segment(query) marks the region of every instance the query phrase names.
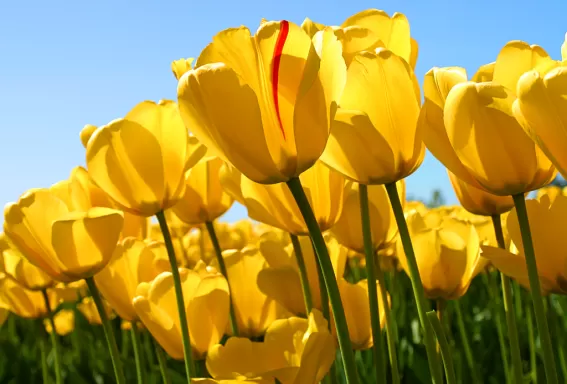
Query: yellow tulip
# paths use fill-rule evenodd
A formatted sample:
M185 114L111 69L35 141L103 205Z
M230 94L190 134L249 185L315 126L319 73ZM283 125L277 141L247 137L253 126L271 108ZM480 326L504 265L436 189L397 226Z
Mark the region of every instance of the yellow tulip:
M214 269L203 270L199 272L191 270L179 268L193 354L196 359L203 359L209 349L220 341L228 325L229 313L229 294L227 280ZM137 289L136 296L133 300L133 305L140 320L156 340L172 358L182 360L184 356L182 343L180 323L175 298L172 272L164 272L148 283L141 283Z
M63 283L59 283L54 286L48 290L48 293L52 293L53 296L57 298L54 307L63 302L75 303L80 300L87 295L87 286L85 280L79 280L67 284Z
M223 256L227 271L227 277L231 284L231 298L238 326L239 335L245 337L258 337L264 334L269 325L274 321L287 315L287 311L280 304L263 293L259 288L257 284L257 280L260 272L267 267L265 260L259 248L253 247L246 247L241 250L228 250L223 252ZM231 334L228 328L226 333Z
M499 215L512 209L514 205L513 200L511 196L497 196L475 187L461 180L448 170L448 174L452 185L456 195L463 208L472 213L477 215L488 216Z
M308 319L293 317L274 321L267 330L263 342L253 342L246 338L234 337L230 338L224 346L219 344L212 347L207 358L207 369L213 378L229 380L266 380L271 383L276 379L283 384L312 384L319 383L327 373L335 358L336 347L333 338L328 329L328 324L319 311L313 310Z
M411 213L407 219L420 275L426 295L432 299L456 299L462 296L467 290L472 280L486 265L480 258L480 244L479 237L473 225L448 217L439 218L437 211L430 211L424 217L416 212ZM402 247L399 243L397 253L401 265L406 272L408 271L407 261Z
M565 152L567 148L567 134L564 129L567 124L567 67L561 67L548 72L544 77L536 71L527 72L520 78L517 88L518 97L513 106L514 115L524 130L535 142L553 163L564 177L567 176L567 156Z
M99 312L92 297L84 297L81 302L77 304L77 308L90 324L95 325L102 325L102 320ZM108 319L114 318L114 314L111 307L106 300L103 300L103 305Z
M133 321L137 319L136 311L133 306L132 301L136 295L136 289L140 283L152 281L157 275L170 269L168 260L162 256L161 263L149 244L134 238L126 238L116 247L111 262L100 272L95 277L95 281L98 288L110 305L123 320Z
M187 171L185 182L186 186L183 198L173 207L173 211L178 218L185 223L195 225L213 221L222 215L232 206L233 198L223 190L220 182L219 175L220 168L224 163L221 159L217 158L211 160L201 161L191 169Z
M56 333L60 336L64 336L69 334L73 332L75 328L75 311L68 309L62 309L55 314L53 319L55 326ZM53 330L51 323L48 319L44 319L44 326L47 332L51 333Z
M358 183L348 182L345 187L345 194L343 206L343 212L335 226L331 230L339 242L343 245L352 250L362 253L364 252L364 248L362 232L362 224L360 212L360 204ZM384 247L393 242L398 232L398 228L395 219L386 191L385 187L381 185L377 185L368 187L369 210L373 244L375 251L379 248ZM400 196L402 202L405 201L405 183L402 179L397 185Z
M567 262L567 254L564 248L567 244L567 239L563 232L564 227L567 222L567 196L558 195L552 204L548 196L542 196L540 200L527 200L526 202L533 242L536 253L537 270L543 294L556 293L567 294L567 271L564 267ZM516 210L510 212L506 221L507 229L512 241L509 251L495 247L487 246L482 246L482 256L490 260L494 266L504 274L514 279L523 286L529 289L530 287L527 268L523 251L523 245Z
M489 245L498 246L495 234L493 223L491 217L477 215L469 212L463 208L455 210L449 215L451 218L467 224L472 224L476 230L480 243L484 245ZM503 228L503 232L505 243L509 245L509 237L506 228ZM508 211L500 215L502 222L504 222L509 212ZM486 262L486 260L482 260L482 262Z
M182 197L185 189L184 176L185 171L196 163L204 154L201 146L196 141L192 147L188 132L180 118L176 104L171 101L161 101L157 103L145 101L136 106L123 118L115 120L104 126L97 129L89 140L86 153L86 160L88 171L95 183L123 209L141 216L151 216L176 204Z
M80 139L82 144L85 148L86 150L88 142L93 133L97 130L98 127L90 124L86 124L83 128L80 133Z
M173 73L176 79L179 80L182 76L183 74L192 69L192 64L194 60L193 58L188 58L186 59L179 59L172 62L171 67Z
M47 189L35 189L27 192L15 203L7 204L4 213L4 232L28 260L56 280L66 282L78 280L93 276L109 262L123 226L123 216L122 212L107 208L97 207L84 212L71 212L65 203Z
M537 200L541 200L544 196L548 196L546 197L549 198L550 203L553 203L555 201L556 197L561 195L566 196L567 194L567 189L566 187L560 188L559 186L553 185L549 185L547 186L542 188L537 191L536 198Z
M8 277L3 273L0 273L0 302L13 313L24 318L34 319L44 317L47 313L44 297L41 292L29 290L18 284L15 280Z
M341 46L331 29L325 29L311 38L298 25L284 20L280 22L263 22L253 37L247 27L234 28L220 32L203 51L197 61L196 68L185 73L178 83L178 97L180 113L186 125L213 153L232 165L253 181L265 184L285 182L310 168L320 156L327 143L331 125L344 84L346 68L342 55Z
M267 264L258 274L256 281L258 287L262 293L275 300L290 312L297 315L305 314L305 306L301 284L299 271L293 246L289 243L286 247L276 240L265 237L259 241L259 250ZM299 240L305 264L312 300L313 308L321 309L321 300L316 260L311 240L308 236L299 236ZM343 277L348 250L340 245L333 236L328 233L324 237L329 251L329 255L336 275L339 279Z
M400 180L413 173L419 166L423 160L425 152L421 131L416 128L420 109L419 100L419 89L415 75L405 60L390 51L379 47L375 52L364 52L357 54L348 68L347 81L333 125L330 138L321 160L351 180L364 184L386 184Z
M249 217L253 219L296 235L303 235L309 233L302 215L292 194L285 184L265 185L254 182L229 165L225 165L221 170L221 182L226 191L247 208ZM319 161L312 167L300 175L300 179L321 230L324 231L332 227L338 219L342 211L343 189L345 182L344 177L326 166Z
M14 279L20 284L27 289L34 290L42 290L52 286L55 284L51 277L44 272L39 268L27 261L20 251L12 244L4 233L0 233L0 268L4 268L3 272L4 272L10 277Z

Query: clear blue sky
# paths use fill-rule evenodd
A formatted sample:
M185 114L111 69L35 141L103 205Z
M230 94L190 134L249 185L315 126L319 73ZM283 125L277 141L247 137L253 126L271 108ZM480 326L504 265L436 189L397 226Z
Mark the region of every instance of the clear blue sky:
M101 125L123 115L138 102L147 99L176 98L176 82L170 70L170 61L183 57L197 56L215 33L225 28L246 25L254 32L262 17L271 20L287 19L300 24L306 16L324 24L339 25L348 16L368 8L380 8L391 14L396 11L406 14L410 21L412 33L421 47L416 71L419 79L433 66L463 65L471 76L478 66L494 60L500 48L509 40L518 39L543 46L552 56L559 59L561 46L567 27L567 1L484 1L427 1L411 0L389 1L330 1L308 0L266 1L103 1L22 1L2 1L0 8L0 204L16 200L21 193L32 187L44 187L67 177L74 166L84 164L84 151L79 138L80 129L87 123ZM407 180L409 194L427 199L433 189L440 188L450 204L456 201L443 167L429 154L422 167ZM245 216L245 211L240 207L232 210L224 219L231 220Z

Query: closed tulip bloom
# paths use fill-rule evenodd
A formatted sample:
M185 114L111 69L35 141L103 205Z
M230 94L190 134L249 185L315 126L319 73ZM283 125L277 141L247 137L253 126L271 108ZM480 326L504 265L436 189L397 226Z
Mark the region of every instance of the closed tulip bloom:
M4 233L0 233L0 268L3 267L6 274L17 281L21 285L27 289L34 290L42 290L52 286L55 284L52 278L39 268L29 262L16 247L12 244Z
M359 187L357 183L348 182L345 187L344 205L343 212L335 226L331 230L339 242L348 248L357 252L363 253L364 249L360 208ZM392 209L384 186L378 185L368 187L369 212L373 246L375 250L386 246L393 241L398 233L398 229ZM400 195L401 201L405 201L405 183L402 179L397 185L398 191Z
M99 312L92 297L85 297L77 304L77 308L81 313L87 320L91 325L102 325L102 320ZM106 300L103 300L103 306L106 312L107 318L111 319L115 316L110 306Z
M407 218L420 275L424 288L426 296L432 299L458 299L466 292L472 280L485 266L480 257L480 243L478 235L472 224L445 217L439 222L427 218L428 214L423 217L416 211ZM407 261L402 246L398 244L398 259L404 270L408 271Z
M221 185L219 175L220 168L224 163L221 159L217 158L207 161L202 161L186 172L185 182L186 186L183 198L173 207L173 211L180 220L188 224L195 225L213 221L222 215L231 207L234 200L230 195L225 192Z
M276 380L283 384L312 384L319 383L327 373L334 360L336 348L333 338L328 329L328 323L318 310L313 310L308 319L294 317L274 321L268 329L263 342L253 342L246 338L234 337L230 338L224 346L219 344L212 347L207 358L207 369L213 378L228 380L265 380L270 383Z
M499 215L509 211L515 206L511 196L497 196L475 187L461 180L448 170L449 178L459 201L466 210L474 214L485 216Z
M233 28L220 32L203 51L197 61L196 68L187 72L179 81L178 90L179 109L186 126L215 154L231 164L253 181L265 184L285 182L309 169L320 156L326 145L339 98L344 85L346 68L342 55L341 45L330 28L316 34L312 39L298 25L285 21L262 23L253 37L247 27ZM236 126L239 134L234 135Z
M265 185L257 183L248 178L233 167L226 165L221 170L221 183L226 191L247 208L250 218L296 235L303 235L309 233L302 215L293 196L285 184ZM300 179L321 231L329 229L336 223L342 211L343 191L345 180L342 175L318 161L309 169L300 175Z
M133 321L137 319L137 315L132 303L132 301L136 295L136 290L139 284L143 282L150 282L159 274L168 270L169 263L166 258L158 259L158 256L148 244L143 241L132 238L126 238L118 244L114 252L113 258L107 266L94 277L98 288L110 305L123 320Z
M4 273L0 273L0 303L16 315L24 318L33 319L44 317L47 313L44 298L41 292L37 291L28 290L11 278L7 277Z
M171 67L173 73L176 79L179 80L182 76L183 74L192 69L192 64L194 60L193 58L188 58L186 59L179 59L172 62Z
M184 177L185 171L196 162L191 156L200 151L198 145L190 146L189 134L180 118L177 106L173 101L162 101L157 103L146 101L139 103L123 118L115 120L97 130L89 140L86 153L86 160L88 171L95 183L123 209L141 216L151 216L162 210L172 207L182 198L185 186ZM205 154L200 152L201 157Z
M357 54L348 68L347 81L333 125L330 138L321 160L351 180L364 184L386 184L400 180L412 174L422 162L425 152L421 131L416 128L419 114L419 88L414 73L405 60L388 50L380 48L373 52L364 52Z
M514 103L513 110L515 117L528 135L543 151L563 176L567 176L567 134L564 129L567 124L567 67L559 67L549 72L544 76L536 71L527 72L520 78L517 88L517 99Z
M542 292L544 294L554 293L567 294L567 271L564 267L567 263L567 254L566 249L567 239L563 232L567 221L567 197L559 194L551 204L549 197L544 196L539 200L527 200L526 204L531 226L531 231L536 254L537 269ZM482 256L488 258L496 268L506 275L514 279L523 286L529 289L530 287L523 246L516 210L514 208L507 217L506 224L512 243L508 251L496 247L482 246Z
M73 332L75 328L75 312L70 309L61 309L54 315L53 320L55 325L55 329L56 333L60 336L65 336ZM54 331L53 330L51 323L52 322L47 319L44 320L44 325L46 332L50 333Z
M223 256L227 271L227 277L231 284L231 298L238 326L239 336L248 337L258 337L264 334L269 325L274 321L288 314L286 310L278 302L264 294L257 285L257 280L260 272L267 267L263 256L259 249L255 247L246 247L241 250L228 250L223 252ZM228 329L226 333L231 333Z
M179 268L184 300L188 321L188 325L194 358L199 360L203 359L209 349L220 341L228 324L229 314L229 294L227 280L219 273L212 271L198 272L191 270ZM137 294L133 301L134 307L141 321L156 340L173 359L182 360L184 356L181 334L181 327L177 310L172 272L164 272L148 283L141 283L137 289Z
M69 282L93 276L109 262L118 240L123 224L123 216L122 212L107 208L97 207L84 212L70 212L66 204L52 193L49 189L28 190L16 203L7 204L4 213L4 232L31 263L40 268L54 279L63 282Z

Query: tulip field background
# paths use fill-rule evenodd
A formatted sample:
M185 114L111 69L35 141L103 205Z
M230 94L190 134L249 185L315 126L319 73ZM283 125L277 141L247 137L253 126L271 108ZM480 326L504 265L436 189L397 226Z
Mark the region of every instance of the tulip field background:
M500 339L504 338L504 346L508 344L501 294L499 273L493 271L476 277L465 295L458 301L449 301L445 304L443 321L452 349L456 374L460 383L504 383L506 379ZM0 329L0 383L42 383L41 353L47 353L48 371L52 374L54 361L50 343L42 320L27 320L10 314ZM75 312L74 330L70 334L60 337L65 383L110 383L114 381L114 374L102 327L90 324L87 318L72 303L63 303L57 310L69 309ZM403 271L394 271L391 265L385 265L387 288L392 294L392 310L397 326L397 349L400 372L404 383L431 383L426 356L409 278ZM542 363L537 352L538 342L529 292L514 283L514 295L516 302L522 301L515 307L526 383L545 382ZM557 346L556 359L562 369L559 373L561 383L567 379L567 297L552 294L547 300L548 320ZM127 382L136 382L136 371L130 332L121 328L121 320L115 317L112 322L123 362ZM148 333L142 330L140 334L147 383L162 383L154 347ZM374 383L371 349L356 352L356 360L362 383ZM186 383L183 362L168 358L168 373L172 383ZM471 372L468 366L463 339L459 331L459 322L463 320L477 372ZM345 276L350 283L365 277L364 269L349 263L345 271ZM436 191L427 205L432 208L443 202L443 195ZM199 367L202 374L207 375L202 361ZM440 303L431 302L434 309ZM338 352L336 363L341 364ZM458 307L463 317L458 317Z

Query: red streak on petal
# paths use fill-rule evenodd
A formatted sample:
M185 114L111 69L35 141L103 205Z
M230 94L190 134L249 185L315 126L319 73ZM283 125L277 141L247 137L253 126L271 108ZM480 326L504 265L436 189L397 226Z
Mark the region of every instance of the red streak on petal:
M283 135L284 141L286 137L281 118L280 113L278 93L279 77L279 72L283 50L289 31L289 22L284 19L281 23L281 27L278 36L274 51L272 73L272 87L274 103L277 116L281 131Z

